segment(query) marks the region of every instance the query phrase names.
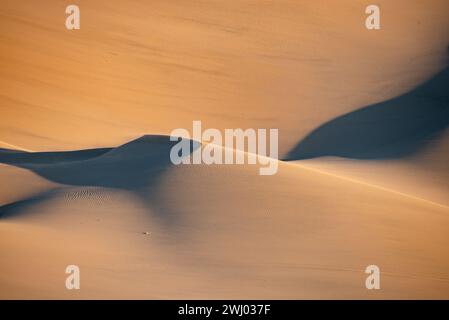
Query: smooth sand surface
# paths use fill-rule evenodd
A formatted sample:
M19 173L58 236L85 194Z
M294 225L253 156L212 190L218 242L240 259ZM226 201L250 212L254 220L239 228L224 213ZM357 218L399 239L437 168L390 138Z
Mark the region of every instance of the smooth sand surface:
M449 36L448 1L377 1L382 11L382 30L373 32L364 27L366 1L343 0L331 4L327 1L195 1L187 6L184 1L78 1L81 11L81 30L67 31L64 24L66 3L59 1L3 1L0 10L0 299L83 298L369 298L449 298L449 150L447 72ZM191 129L193 120L201 120L205 128L279 128L280 171L274 176L260 176L256 165L172 166L169 158L170 142L167 135L175 128ZM81 290L66 290L64 268L72 263L81 267ZM364 269L373 263L381 268L381 290L366 290Z

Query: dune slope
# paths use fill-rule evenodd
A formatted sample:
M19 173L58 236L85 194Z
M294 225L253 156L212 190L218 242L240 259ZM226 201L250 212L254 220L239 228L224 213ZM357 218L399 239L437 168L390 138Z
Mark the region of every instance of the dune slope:
M69 31L64 26L66 2L50 0L32 1L3 0L0 9L0 252L0 298L381 298L449 298L449 151L447 82L449 25L447 0L379 0L382 30L370 31L365 28L365 0L272 0L260 1L196 0L186 5L185 1L100 0L78 1L81 11L81 30ZM201 120L204 128L279 128L279 152L281 159L277 175L261 177L254 165L210 166L173 166L168 156L172 144L166 136L176 128L191 129L193 120ZM366 291L364 269L373 263L382 269L381 290ZM81 290L65 290L65 268L72 263L81 267Z
M150 151L153 156L165 154L161 137L145 137L91 159L68 162L60 156L67 169L82 167L88 168L93 160L105 168L110 165L115 172L125 172L134 179L128 180L128 188L107 185L93 186L58 180L58 173L64 180L71 176L59 170L46 178L59 182L37 200L33 196L1 206L2 251L5 257L1 269L2 297L131 298L180 298L184 297L211 298L447 298L449 290L449 262L445 253L448 244L449 208L411 197L313 170L303 166L281 162L278 175L260 177L256 166L168 166L155 183L133 160ZM64 289L64 267L69 264L77 264L81 267L83 289L74 292ZM372 263L378 265L383 273L381 292L371 292L364 288L364 268ZM40 170L28 168L27 174L30 181L39 180ZM23 170L11 164L6 171ZM47 163L48 169L61 165ZM14 251L7 248L14 243ZM146 167L155 167L150 161ZM171 142L165 137L167 146Z

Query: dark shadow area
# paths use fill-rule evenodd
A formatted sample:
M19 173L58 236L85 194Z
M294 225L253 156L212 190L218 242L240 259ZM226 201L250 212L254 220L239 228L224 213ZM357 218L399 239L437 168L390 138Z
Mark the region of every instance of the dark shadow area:
M313 131L295 146L287 155L284 160L296 160L327 156L335 156L356 159L385 159L400 158L417 153L438 137L449 126L449 67L445 69L424 83L408 93L387 101L371 105L336 118L322 125Z
M14 202L1 206L0 207L0 218L4 218L13 217L19 215L28 209L52 199L55 195L55 191L56 190L52 189L47 191L39 193L27 198Z
M6 149L0 148L0 162L7 164L54 164L64 162L68 162L85 160L97 157L107 152L112 150L112 148L107 148L89 149L76 151L54 152L27 152L23 151Z
M106 148L61 152L28 152L0 149L0 163L7 164L27 169L50 181L69 186L88 187L99 187L120 189L132 192L144 201L147 205L151 207L152 195L152 187L164 172L173 165L170 159L170 150L178 141L170 141L170 136L147 135L116 148ZM0 206L0 217L12 216L23 209L47 200L54 196L57 196L58 190L56 189L51 192L47 191L13 203ZM190 153L201 145L190 140ZM158 217L168 222L169 217Z

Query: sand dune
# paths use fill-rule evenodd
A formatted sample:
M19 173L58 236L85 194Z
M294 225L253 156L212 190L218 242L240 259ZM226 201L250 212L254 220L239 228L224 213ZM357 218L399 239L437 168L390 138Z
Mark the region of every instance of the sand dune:
M368 33L364 26L366 2L362 1L342 0L332 6L326 1L198 1L188 8L180 1L95 1L82 4L83 26L77 32L67 32L64 23L65 3L52 0L41 0L39 11L35 9L32 1L6 1L1 6L0 82L1 140L33 150L71 150L122 144L144 134L169 134L173 128L189 128L193 120L202 120L205 126L222 129L239 127L280 128L280 153L285 155L292 147L313 130L329 120L362 107L392 98L410 90L444 68L447 61L449 23L446 16L447 1L441 0L412 4L406 0L377 2L383 9L384 27L377 33Z
M447 68L411 91L389 100L359 109L330 120L314 130L297 144L285 157L286 160L316 159L306 162L314 167L327 172L331 172L365 181L441 203L445 205L449 205L449 132L448 128L449 122L449 74ZM362 159L366 161L353 161Z
M81 30L65 30L65 2L48 0L38 2L5 0L0 7L0 256L0 298L290 298L434 298L449 299L449 231L448 54L449 25L447 0L413 1L377 1L382 10L382 29L373 33L364 27L366 1L357 0L325 1L193 1L188 7L184 1L80 1ZM191 128L193 119L210 128L279 128L279 172L272 176L260 176L256 165L173 166L168 156L172 143L167 136L174 128ZM382 270L381 290L366 290L364 267L376 263ZM81 266L81 290L66 290L64 269L69 263Z
M48 161L49 154L41 153L13 157L10 152L6 154L11 165L24 167L60 185L37 195L2 206L0 210L6 223L2 223L3 244L18 241L24 247L2 266L2 283L9 284L9 279L20 278L24 283L16 287L11 283L2 297L26 296L59 297L98 297L181 298L187 295L199 298L223 297L292 298L374 298L447 297L449 285L448 260L445 254L449 239L446 231L449 226L449 208L316 171L300 165L281 163L279 173L260 182L257 170L252 166L169 166L154 180L155 172L146 172L135 163L143 158L158 159L167 152L163 146L171 144L168 137L145 137L91 158L74 160L71 152L59 152L58 161ZM84 271L86 288L72 296L61 285L62 274L55 273L55 267L76 260ZM380 264L385 274L385 290L373 295L363 287L365 265ZM39 252L33 257L47 256L48 263L29 262L36 268L31 275L26 267L14 268L18 259L25 259L30 248ZM97 176L90 180L95 170L103 175L108 167L112 171L105 180ZM35 272L45 275L37 281L27 281ZM62 244L49 247L40 245L49 241ZM40 286L47 287L42 295L38 294ZM159 167L149 161L148 169ZM121 172L130 179L124 180L119 178ZM85 255L83 247L92 247ZM117 279L127 279L118 286ZM4 246L1 251L9 252Z
M449 93L447 89L449 84L449 68L446 68L431 79L420 85L412 91L393 99L360 109L331 120L313 131L293 148L285 158L294 160L320 157L325 156L336 156L355 159L390 159L401 158L418 153L429 144L440 139L449 125Z

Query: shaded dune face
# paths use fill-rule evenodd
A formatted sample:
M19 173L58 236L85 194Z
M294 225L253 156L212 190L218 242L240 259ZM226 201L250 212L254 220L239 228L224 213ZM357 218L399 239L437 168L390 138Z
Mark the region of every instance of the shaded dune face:
M0 147L0 172L0 298L137 299L308 299L449 298L449 150L449 65L444 65L448 38L447 0L411 1L379 0L382 30L365 29L365 0L320 1L294 0L238 1L149 1L86 1L81 4L81 30L67 31L64 25L66 3L41 0L37 10L34 1L3 0L0 10ZM194 120L201 120L205 128L279 129L279 154L292 161L278 161L278 172L271 176L259 176L259 165L173 165L169 155L174 143L166 135L176 128L190 128ZM65 268L70 263L81 267L81 290L65 290ZM381 267L381 290L365 290L366 265ZM191 141L190 153L200 146Z
M80 194L97 197L103 197L101 189L104 188L106 194L113 191L107 189L118 189L135 194L147 208L151 208L157 197L153 192L153 187L161 176L172 164L170 158L170 151L173 145L177 143L170 140L169 136L147 135L116 148L104 148L62 152L28 152L0 149L0 162L29 170L46 179L63 186L43 191L32 196L18 201L0 206L0 217L5 218L20 214L39 204L65 196L69 191L69 196ZM170 223L174 221L168 213L161 214L164 223ZM191 143L191 151L197 148L199 144ZM93 188L100 188L100 191L92 192ZM74 192L71 187L79 187Z
M168 136L155 136L142 137L116 148L105 148L63 152L39 152L35 153L19 152L15 153L10 150L0 151L0 162L28 169L51 181L66 185L77 186L93 186L134 190L150 185L171 163L169 155L171 147L177 142L171 142Z
M449 67L447 67L435 76L412 91L393 99L365 107L343 115L327 122L311 132L292 149L286 156L285 160L296 160L327 156L336 156L357 159L388 159L404 157L418 153L430 143L438 138L449 125Z

